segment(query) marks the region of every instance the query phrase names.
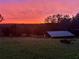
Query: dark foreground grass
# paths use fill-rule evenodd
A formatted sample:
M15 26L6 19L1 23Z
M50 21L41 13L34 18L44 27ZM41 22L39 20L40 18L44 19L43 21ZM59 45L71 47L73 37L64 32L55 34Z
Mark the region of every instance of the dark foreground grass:
M0 38L0 59L79 59L79 40L77 39L78 40L73 43L75 44L62 44L58 41L61 39L52 39L48 38L50 39L36 38L23 38L19 37L21 38Z

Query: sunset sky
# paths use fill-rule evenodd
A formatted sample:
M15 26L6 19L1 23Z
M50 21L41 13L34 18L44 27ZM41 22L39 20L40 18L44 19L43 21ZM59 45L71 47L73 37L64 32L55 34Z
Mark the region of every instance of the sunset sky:
M63 14L75 15L78 11L79 13L79 0L0 0L0 12L3 16L5 20L1 23L39 23L43 22L44 18L48 16L49 15L58 13Z

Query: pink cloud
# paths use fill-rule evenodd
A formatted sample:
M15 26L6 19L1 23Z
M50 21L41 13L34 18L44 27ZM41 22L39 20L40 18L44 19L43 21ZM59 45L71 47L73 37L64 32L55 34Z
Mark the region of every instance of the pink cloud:
M79 8L78 10L79 2L78 0L75 0L78 2L75 2L75 1L71 3L69 0L59 1L61 0L49 0L51 1L45 0L47 1L43 0L45 1L41 0L40 1L34 0L37 2L31 2L26 4L24 3L25 4L21 3L16 4L18 3L13 4L15 3L7 4L0 4L0 11L1 13L4 17L6 19L5 22L7 21L8 23L10 20L13 20L17 22L17 20L21 20L22 18L22 22L23 21L27 20L25 21L29 20L31 23L32 20L36 20L40 22L41 21L47 16L53 14L60 13L64 14L68 14L72 15L78 12ZM6 20L9 20L9 21L8 21Z

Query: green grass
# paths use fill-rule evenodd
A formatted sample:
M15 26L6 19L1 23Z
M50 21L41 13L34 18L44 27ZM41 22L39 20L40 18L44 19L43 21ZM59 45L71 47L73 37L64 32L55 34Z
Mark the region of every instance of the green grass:
M6 38L0 38L0 59L79 59L79 40L75 38L73 38L77 40L73 42L75 44L62 44L58 41L61 39L55 39L47 38L49 39L39 38L28 38L30 37L26 38L21 38L23 37L17 38L10 38L4 37Z

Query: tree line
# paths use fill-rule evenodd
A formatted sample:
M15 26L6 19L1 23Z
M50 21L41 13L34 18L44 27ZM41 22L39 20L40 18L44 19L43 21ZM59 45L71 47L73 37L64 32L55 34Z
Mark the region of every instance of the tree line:
M49 16L46 18L45 19L45 23L57 24L61 24L61 26L65 25L69 25L78 26L79 24L79 13L75 14L77 15L71 17L68 15L64 15L58 14Z

